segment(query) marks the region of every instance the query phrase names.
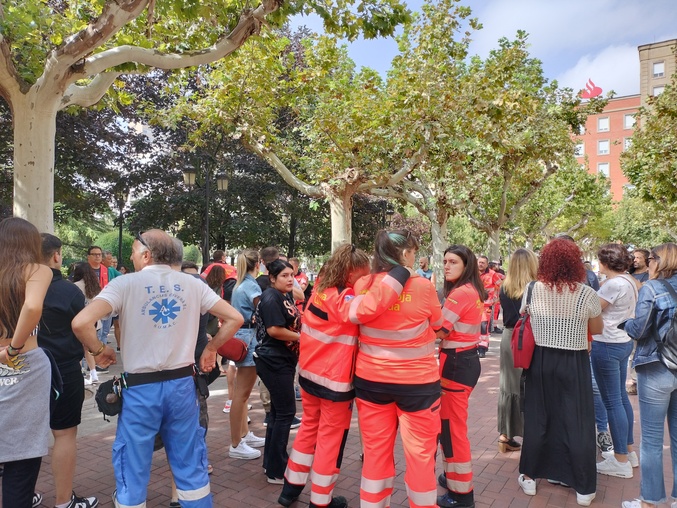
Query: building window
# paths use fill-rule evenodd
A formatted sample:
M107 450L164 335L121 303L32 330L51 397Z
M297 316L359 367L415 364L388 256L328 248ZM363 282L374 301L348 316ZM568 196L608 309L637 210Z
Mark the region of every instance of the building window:
M632 138L626 137L625 139L624 137L623 149L626 150L630 148L632 144Z
M636 120L634 114L625 114L624 117L624 129L633 129L635 125Z
M575 157L583 157L585 153L584 152L584 143L582 142L578 142L575 147L574 153Z
M665 86L661 85L662 86L657 86L653 88L653 96L657 96L661 94L664 90Z
M608 140L599 140L598 143L598 155L607 155L609 154L610 146L610 141Z
M598 163L597 168L598 174L603 175L608 178L610 173L609 170L609 163L604 162L606 163Z
M609 117L602 117L598 118L598 123L597 127L598 132L606 132L610 130Z
M628 183L627 183L623 185L623 194L624 196L632 191L636 188L635 185Z
M656 78L660 78L665 76L665 67L664 62L657 62L653 63L653 77Z

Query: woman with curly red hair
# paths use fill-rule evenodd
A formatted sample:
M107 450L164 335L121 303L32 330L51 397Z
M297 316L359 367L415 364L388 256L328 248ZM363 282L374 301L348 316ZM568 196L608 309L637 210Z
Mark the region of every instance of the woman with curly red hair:
M518 481L526 495L536 495L536 478L546 478L552 483L570 486L577 492L577 504L587 507L595 497L596 483L596 463L595 422L588 339L588 331L598 335L603 329L600 302L596 292L585 284L586 274L579 248L569 239L556 238L544 247L540 259L537 282L534 286L529 312L536 344L530 368L525 370L524 435ZM526 305L526 294L522 303L522 311Z

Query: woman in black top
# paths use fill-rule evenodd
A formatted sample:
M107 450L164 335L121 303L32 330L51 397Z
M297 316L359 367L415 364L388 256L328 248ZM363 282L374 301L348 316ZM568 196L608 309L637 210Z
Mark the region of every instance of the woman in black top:
M499 451L503 452L519 450L521 446L513 437L523 435L523 416L520 409L520 381L522 369L514 368L513 357L511 347L511 340L513 329L519 317L523 294L529 282L536 280L538 267L538 259L532 251L525 249L518 249L512 255L510 259L506 278L501 287L499 295L500 303L503 310L503 322L504 328L501 341L500 352L500 364L498 410L498 415Z
M262 293L255 315L258 343L254 355L257 373L270 392L271 402L270 420L266 430L263 465L269 483L283 484L283 478L288 459L287 448L290 430L296 409L294 386L295 369L298 359L298 348L300 333L300 316L291 294L294 281L294 275L292 265L285 261L277 260L267 265L271 286Z

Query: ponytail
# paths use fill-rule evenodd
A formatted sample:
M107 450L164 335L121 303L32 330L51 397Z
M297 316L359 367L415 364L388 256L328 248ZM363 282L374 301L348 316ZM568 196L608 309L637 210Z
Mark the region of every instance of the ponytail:
M259 255L258 251L251 249L242 251L238 256L236 268L237 270L237 281L234 288L237 288L243 281L248 273L255 268L256 265L259 261Z

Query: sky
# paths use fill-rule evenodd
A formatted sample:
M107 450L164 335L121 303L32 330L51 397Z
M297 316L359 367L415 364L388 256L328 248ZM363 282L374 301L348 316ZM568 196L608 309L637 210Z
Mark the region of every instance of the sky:
M484 28L472 36L471 53L484 56L498 46L497 41L502 37L514 38L518 29L528 32L531 54L542 61L545 76L551 80L556 79L560 85L582 90L590 79L606 93L613 90L617 97L639 93L639 59L637 46L677 38L677 0L461 0L461 5L469 6ZM392 59L397 53L396 41L389 39L361 40L348 44L351 58L360 66L370 67L385 75ZM321 23L318 18L297 17L292 26L304 25L321 32ZM420 8L423 0L411 0L406 3L413 12Z

